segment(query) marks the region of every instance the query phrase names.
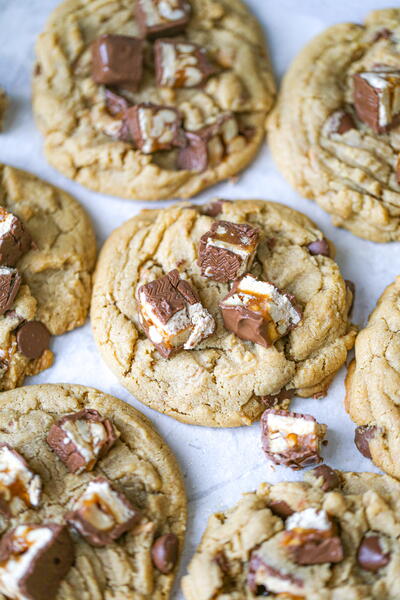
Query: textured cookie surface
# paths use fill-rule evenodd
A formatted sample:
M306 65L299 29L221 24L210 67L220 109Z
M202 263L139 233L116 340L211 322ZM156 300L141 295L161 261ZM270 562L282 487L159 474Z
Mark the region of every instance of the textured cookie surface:
M389 477L363 473L335 473L339 478L339 486L325 493L321 488L321 479L310 478L308 483L286 482L273 485L261 484L257 492L244 495L235 507L227 511L216 514L210 518L200 545L189 566L188 573L183 579L183 589L186 600L243 600L261 597L303 600L396 600L400 594L399 580L396 574L399 567L400 556L399 531L399 500L400 484ZM285 528L285 518L278 516L276 507L284 505L288 514L308 509L323 510L334 520L339 531L344 556L340 562L301 566L293 563L281 546ZM250 556L261 552L268 562L271 587L277 589L298 588L297 593L270 593L262 585L251 591L251 575L249 569ZM366 535L378 536L385 554L381 568L374 572L363 567L372 565L362 559L360 563L357 557L360 546Z
M210 228L215 219L202 214L201 208L179 205L167 209L143 211L114 232L103 247L96 273L92 303L92 323L95 339L104 358L124 386L140 400L153 408L186 422L210 426L235 426L249 424L259 417L264 407L259 397L284 391L306 397L325 393L332 378L345 361L349 349L353 346L355 333L348 316L352 295L333 259L322 255L312 256L306 246L314 241L323 239L323 235L307 217L285 206L265 201L223 202L218 219L239 223L246 223L260 228L261 238L251 272L261 278L266 279L293 295L304 312L301 324L269 348L241 340L225 329L218 304L229 290L229 285L202 277L197 261L199 240ZM138 286L160 277L175 267L198 292L202 303L216 321L216 331L193 350L185 350L168 359L162 358L140 329L135 295Z
M94 598L134 600L168 599L175 575L164 575L152 566L150 551L155 537L168 533L177 535L182 547L186 520L185 492L178 467L172 454L144 416L122 401L93 389L76 385L37 385L3 393L0 397L0 441L9 443L26 458L30 467L41 476L43 484L42 506L37 510L28 510L8 523L9 527L21 522L63 521L65 513L70 509L75 499L95 477L107 477L144 515L139 529L102 548L94 548L78 536L74 536L75 562L61 586L56 600L79 600ZM51 425L64 414L80 411L85 408L94 409L111 420L122 435L105 457L100 460L92 472L79 475L69 473L63 464L50 449L45 440Z
M87 317L91 294L91 273L94 267L96 244L92 226L83 208L69 195L29 174L8 166L0 166L0 205L21 219L33 240L33 248L21 257L16 266L22 277L21 287L11 309L0 317L0 348L1 352L0 389L11 389L21 384L25 376L36 374L52 364L52 351L46 350L39 359L32 360L21 354L16 341L15 331L23 321L41 321L52 335L58 335L82 325Z
M178 171L173 165L173 152L159 153L153 157L142 153L126 142L114 140L103 132L118 129L118 120L110 115L106 109L103 86L96 85L91 78L90 44L102 34L140 35L134 16L135 1L66 0L53 14L37 45L37 62L34 79L34 110L38 125L45 137L45 153L51 164L67 176L92 189L126 198L155 200L177 196L190 197L205 187L235 174L249 163L262 141L266 115L273 103L275 88L261 30L240 0L190 0L192 15L184 38L206 48L219 70L204 86L187 89L156 88L151 43L146 41L143 81L139 91L128 96L133 104L147 102L179 108L183 116L185 129L192 131L213 123L219 115L234 112L244 133L232 139L223 161L199 173L186 170Z
M355 360L350 366L346 382L346 409L355 423L359 426L369 427L370 435L368 446L373 462L390 475L400 478L400 467L398 459L400 449L399 432L400 424L400 276L383 293L369 319L367 326L358 335L355 347Z
M400 187L396 177L397 160L400 149L399 127L395 127L388 133L379 135L355 117L353 102L353 74L363 71L370 71L382 64L395 70L399 68L400 9L389 9L374 12L369 15L364 26L353 24L342 24L331 27L308 44L294 61L285 77L278 103L269 120L269 143L274 157L281 171L293 186L303 195L314 200L331 215L334 224L348 229L358 236L380 242L400 240ZM350 112L356 126L342 133L329 133L328 119L334 112L343 109Z

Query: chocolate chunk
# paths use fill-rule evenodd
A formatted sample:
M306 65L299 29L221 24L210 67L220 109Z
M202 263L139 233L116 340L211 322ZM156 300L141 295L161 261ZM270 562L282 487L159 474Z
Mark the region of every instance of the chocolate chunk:
M225 221L216 221L212 225L210 230L201 237L199 244L199 254L198 263L201 268L201 272L203 276L217 281L226 283L239 277L250 268L255 256L259 241L259 229L247 224L238 224Z
M382 28L376 32L375 36L372 41L375 42L381 39L391 39L392 35L393 35L393 31L392 31L387 28Z
M324 492L332 491L336 488L340 487L340 481L338 476L336 472L332 468L327 465L320 465L313 469L312 472L313 476L317 479L321 479L321 487Z
M105 97L106 107L110 115L115 117L122 118L129 106L128 102L123 96L119 95L108 89L105 89Z
M91 49L92 53L92 77L95 82L99 84L117 84L124 85L133 91L137 91L139 87L142 77L143 65L143 41L134 37L111 34L106 34L101 36L93 42Z
M52 523L40 524L22 524L8 532L2 537L0 544L0 593L9 598L25 598L31 600L50 600L56 597L61 582L68 572L74 561L74 546L66 526Z
M187 143L181 125L181 118L177 110L173 107L156 105L149 103L142 103L134 106L128 109L125 114L126 123L135 145L144 155L163 150L169 150L175 147L182 147Z
M276 408L285 403L283 401L289 401L293 398L295 394L295 390L289 390L283 389L276 394L266 395L258 397L258 400L264 404L266 408Z
M207 145L208 139L203 136L201 132L186 132L186 146L178 152L177 167L181 170L187 170L202 173L208 168L208 147Z
M249 274L247 274L235 281L230 292L219 304L226 329L230 330L241 339L253 342L268 348L301 322L302 315L295 303L293 297L280 291L276 286L268 282L258 280ZM217 263L217 267L222 268Z
M357 129L353 117L346 110L340 109L330 115L327 120L324 126L324 131L325 135L330 136L334 134L344 135L348 131L352 129Z
M215 328L215 320L203 306L197 294L187 281L180 279L178 270L173 270L166 275L142 286L138 290L139 316L143 331L164 358L168 358L181 349L192 350L204 339L213 333Z
M190 17L191 8L188 0L137 0L135 14L142 37L146 37L153 39L167 35L176 35L183 32L187 27Z
M276 464L284 465L296 470L321 462L320 449L321 442L326 432L326 426L320 425L311 415L268 409L263 414L261 420L263 449L268 458Z
M66 515L66 521L83 536L89 544L98 547L106 546L134 527L140 521L142 516L139 510L135 508L123 494L112 487L111 483L105 478L100 477L91 481L84 492L77 500L72 511Z
M41 497L41 480L40 476L32 472L24 458L16 451L12 447L5 443L0 443L0 512L7 517L15 516L28 508L36 508L39 506Z
M318 540L314 540L307 543L294 549L293 554L294 560L298 565L305 566L327 563L337 563L342 561L344 557L342 542L339 537L335 536L327 539Z
M284 572L269 564L269 558L264 549L267 544L263 544L259 549L253 551L250 558L247 579L247 585L249 589L253 594L258 595L282 594L283 597L291 597L292 594L299 598L303 598L303 590L304 584L300 577L294 575L288 572Z
M227 558L224 552L222 551L218 551L214 559L223 573L228 574L229 572L229 563Z
M354 101L355 107L358 117L378 134L387 132L400 122L400 71L383 69L374 71L358 73L353 76L354 92Z
M36 359L40 357L46 349L48 349L50 341L50 334L46 326L39 321L26 321L17 330L16 336L17 340L18 350L25 356L30 359Z
M14 266L22 256L32 248L32 239L30 235L19 218L11 213L7 212L4 208L0 207L0 265Z
M363 537L357 552L357 562L362 569L375 573L387 565L390 561L390 552L384 552L381 543L381 539L379 535L370 534Z
M219 71L208 59L206 50L198 45L184 41L180 41L164 38L156 41L154 50L155 52L155 64L157 85L161 87L176 88L191 88L200 86L212 75Z
M290 516L295 512L284 500L273 500L268 503L268 507L272 512L275 515L283 519L285 519Z
M200 207L201 214L212 217L216 217L220 215L223 211L223 205L226 203L232 203L232 201L223 199L218 199L214 201L206 204Z
M328 257L330 256L330 248L328 243L326 239L321 239L310 243L307 247L311 255L320 255Z
M174 568L177 562L179 546L179 540L175 534L170 533L159 537L152 546L151 555L154 564L161 573L166 574L170 573Z
M18 293L21 283L21 277L16 269L8 267L0 267L0 315L2 315L11 308Z
M367 458L372 459L372 456L370 451L369 444L370 440L374 437L377 431L377 426L358 426L355 430L355 436L354 441L357 448L362 455Z
M93 409L85 409L78 412L66 415L53 424L47 436L47 443L72 473L79 473L92 470L98 460L107 453L119 437L119 433L108 418L102 417L98 411Z

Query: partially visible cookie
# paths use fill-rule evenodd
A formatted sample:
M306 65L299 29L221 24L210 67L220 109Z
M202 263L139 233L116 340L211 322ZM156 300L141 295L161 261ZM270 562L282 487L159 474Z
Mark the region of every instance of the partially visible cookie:
M400 448L399 432L400 422L399 392L400 388L400 276L384 291L370 317L367 325L357 336L355 347L355 360L350 364L346 381L346 394L345 407L350 416L357 425L355 436L355 442L360 452L388 474L400 479L400 467L398 459Z
M49 348L50 335L58 335L84 324L89 307L91 290L91 273L94 267L96 248L94 231L85 210L71 196L32 175L8 166L0 165L0 390L11 389L22 384L25 376L37 374L52 364L53 355Z
M199 546L182 581L185 600L247 600L266 597L286 600L397 600L400 594L400 585L397 575L400 559L399 525L400 505L400 484L389 477L363 473L342 473L323 466L311 471L306 482L284 482L273 485L261 484L257 492L245 494L234 508L212 515Z
M400 8L375 11L369 14L364 25L347 23L332 26L314 39L301 51L285 75L277 105L268 121L268 140L274 158L285 177L304 196L314 200L332 216L333 223L361 237L378 242L400 241L400 173L399 169L400 79L399 58Z
M5 92L1 87L0 89L0 133L3 129L4 119L6 110L8 106L8 100L7 96Z
M349 349L353 346L355 334L349 315L354 294L344 280L334 259L334 249L314 223L300 213L280 204L258 200L228 201L217 200L210 205L197 207L183 204L160 210L145 210L114 231L102 249L96 272L91 314L94 337L105 360L124 386L142 402L181 421L208 426L236 426L248 424L259 418L266 406L287 408L288 400L294 395L305 397L324 395L335 374L344 363Z
M103 3L100 10L97 0L65 0L53 13L36 46L37 59L33 83L33 107L38 126L45 137L45 154L50 163L65 175L94 190L130 199L156 200L192 196L204 188L235 175L251 162L264 138L266 116L274 103L275 85L261 27L241 0L121 0Z
M4 393L0 397L0 443L6 443L23 457L25 464L40 480L42 488L39 505L35 507L14 503L14 515L0 514L0 527L4 540L23 524L46 526L50 522L52 527L69 526L69 538L72 542L65 538L58 553L66 563L56 600L81 600L86 597L155 600L165 600L169 597L183 543L186 519L186 509L184 485L176 462L170 450L145 417L124 402L101 392L84 386L64 385L35 385ZM0 562L0 594L11 588L11 582L20 579L20 587L26 586L26 578L8 562L9 570L4 574L7 562ZM79 472L74 471L57 444L55 432L61 426L64 437L58 441L72 453L91 458ZM53 583L51 574L33 561L39 581ZM1 499L6 499L7 480L4 476L4 469L0 469ZM98 452L98 443L103 435L107 445ZM7 550L2 542L0 549L3 561ZM16 497L19 487L9 487ZM13 464L7 476L15 473ZM19 481L24 481L20 470ZM76 418L66 419L66 414ZM4 467L1 455L0 465Z

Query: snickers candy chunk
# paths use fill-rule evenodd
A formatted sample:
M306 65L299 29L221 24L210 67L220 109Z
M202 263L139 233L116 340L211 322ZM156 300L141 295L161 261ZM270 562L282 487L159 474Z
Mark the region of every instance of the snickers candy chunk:
M358 117L378 134L385 133L395 126L400 122L400 71L379 70L375 71L357 73L353 76L354 92L354 104Z
M209 77L217 72L216 68L209 62L205 49L195 44L184 41L178 41L170 39L161 39L156 41L155 46L155 57L156 77L157 85L161 87L178 88L192 88L202 85Z
M7 517L12 517L29 508L37 508L40 504L42 484L40 476L32 472L24 458L7 444L1 442L0 447L0 512Z
M143 50L143 41L133 37L110 34L105 34L94 41L91 48L92 52L92 77L95 82L99 84L103 84L126 85L133 90L137 90L140 84L142 76Z
M342 135L353 129L357 128L356 127L354 120L350 113L343 109L339 109L331 114L328 118L324 125L323 130L323 134L329 137L336 134L338 135Z
M141 519L141 514L129 501L124 495L113 488L108 480L100 477L90 482L85 491L76 502L74 508L66 517L69 524L75 528L86 540L91 545L100 547L110 544L124 533L132 529Z
M92 470L99 459L106 454L118 438L119 433L109 419L102 417L96 410L86 409L76 413L66 415L52 425L47 437L47 442L71 473L79 473Z
M276 560L271 551L268 542L252 552L249 563L247 579L247 586L254 595L259 596L268 596L271 594L278 594L278 598L286 599L303 600L304 588L304 581L297 575L290 572L286 569L281 569L275 564Z
M318 510L314 508L307 508L288 517L285 523L286 531L282 534L281 545L290 555L296 564L304 566L314 565L326 563L337 563L342 561L344 557L342 542L338 534L336 525L325 510Z
M191 8L188 0L137 0L136 5L136 16L142 36L152 39L162 36L169 35L175 35L183 32L187 27L190 17Z
M321 462L320 450L321 444L326 432L326 426L318 423L312 416L297 413L267 409L264 413L261 420L262 430L262 441L263 449L268 458L276 464L284 465L296 470Z
M170 150L176 147L184 146L186 142L181 127L181 118L177 110L173 107L156 105L149 103L143 103L132 107L127 110L125 114L125 121L136 147L144 154L150 154L159 151L166 150Z
M258 280L249 273L234 282L232 289L224 299L219 303L226 328L242 339L256 343L268 348L297 325L301 322L302 315L294 303L292 297L282 292L275 286L268 282Z
M28 524L20 525L4 535L0 543L0 592L7 598L18 600L51 600L56 597L61 581L67 574L74 561L74 547L67 528L62 525L48 523L41 525L32 525Z
M32 248L32 239L30 235L19 218L11 213L0 207L0 265L15 266L19 259Z
M145 334L163 357L168 358L174 353L181 349L190 350L195 349L200 342L213 333L215 328L215 321L208 311L203 307L197 294L187 281L181 279L177 270L173 270L165 276L141 286L137 292L139 308L139 319Z
M259 230L248 224L238 224L225 221L216 221L212 225L210 230L201 237L199 245L199 254L198 263L201 268L201 272L202 276L221 282L226 283L236 279L246 272L252 265L256 252L259 241Z
M0 266L0 315L3 315L6 311L11 309L20 287L21 283L21 276L15 268L4 266Z

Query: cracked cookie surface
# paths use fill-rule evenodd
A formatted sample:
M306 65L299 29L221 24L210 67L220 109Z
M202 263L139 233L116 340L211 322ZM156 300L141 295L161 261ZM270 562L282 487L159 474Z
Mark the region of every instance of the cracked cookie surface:
M371 71L382 65L398 69L400 53L400 9L388 9L372 12L367 18L364 26L353 24L341 24L331 27L308 44L294 61L285 76L277 105L268 121L269 142L274 158L285 177L302 195L314 200L331 215L334 225L346 228L360 237L379 242L400 241L400 185L396 175L397 160L400 149L399 127L394 127L387 133L379 135L357 118L353 106L353 74L363 71ZM343 125L343 133L329 132L328 120L337 110L349 111L354 125Z
M31 359L21 353L16 340L16 330L23 321L39 321L44 324L52 335L59 335L82 325L87 317L91 293L91 273L94 267L96 252L96 241L91 223L84 209L68 194L28 173L9 166L0 165L0 206L20 218L33 240L33 247L18 260L16 267L22 277L22 283L10 310L0 316L0 347L1 351L0 390L11 389L22 384L25 376L34 375L53 364L53 353L46 349L38 359Z
M399 523L400 507L399 498L400 484L390 477L364 473L335 473L336 482L331 481L330 491L322 491L321 478L310 475L307 482L284 482L273 485L261 484L257 492L245 494L234 508L214 515L210 518L200 544L188 568L188 573L181 583L186 600L242 600L266 597L271 598L305 600L394 600L400 596L400 584L396 574L400 563ZM338 529L344 555L340 562L301 566L292 561L282 546L288 527L287 516L308 510L324 511L334 521ZM376 564L368 553L360 554L360 548L371 535L379 542L379 551L375 556ZM255 587L251 571L257 570L256 556L262 557L267 570L259 570L258 581L264 580L268 584ZM380 568L372 571L380 563Z
M350 365L346 382L346 409L353 421L360 427L368 427L369 434L367 441L370 457L377 466L392 476L400 478L400 467L398 459L400 448L399 432L400 426L400 413L399 400L400 376L400 276L386 288L370 317L367 325L358 335L355 346L355 359Z
M169 596L175 573L163 574L152 565L151 548L155 537L170 533L177 535L182 549L186 518L186 507L184 486L177 464L170 450L143 415L125 403L113 397L88 387L62 384L58 385L35 385L4 393L0 397L0 441L10 444L24 456L33 470L42 477L43 493L41 505L38 510L30 509L8 521L8 528L23 523L39 523L43 521L63 522L65 514L90 481L99 476L105 477L145 514L138 529L103 548L95 548L74 534L75 562L61 585L57 600L80 600L92 598L135 600L166 600ZM111 420L121 435L109 452L98 462L93 471L78 475L70 473L46 443L46 436L51 426L66 413L76 412L86 408L94 409ZM3 532L6 524L2 519L0 523Z
M103 248L96 271L91 312L93 332L102 356L124 386L140 400L152 408L185 422L209 426L236 426L248 424L259 418L265 407L260 397L282 393L282 397L324 395L333 377L346 360L347 352L354 344L355 330L348 318L353 296L333 259L322 255L312 255L306 247L324 236L309 219L300 213L277 203L254 200L222 203L218 219L238 223L247 223L260 229L261 239L251 271L254 275L268 280L295 297L304 312L299 325L269 348L240 339L225 329L218 304L229 292L229 285L202 277L200 267L197 263L199 239L210 229L214 219L201 213L203 208L182 204L160 210L145 210L113 232ZM165 360L141 331L135 295L138 287L163 275L175 268L199 294L202 304L216 320L215 333L200 343L195 350L182 351Z
M96 85L91 78L90 44L102 34L139 36L139 29L134 17L135 2L131 0L106 1L92 0L67 0L55 10L37 44L37 58L33 86L33 105L37 123L45 138L45 153L50 163L65 175L96 191L133 199L157 200L174 197L191 197L202 189L239 172L251 161L263 140L265 119L274 101L275 86L261 29L241 0L189 0L193 11L184 39L205 47L219 70L202 87L175 89L156 87L151 43L145 42L144 78L139 92L128 95L133 104L146 102L178 108L182 114L186 131L193 131L213 123L219 115L234 112L243 133L230 141L226 157L218 164L211 165L202 172L175 169L172 165L174 152L159 153L153 157L142 153L126 142L116 140L103 132L118 129L122 122L107 112L103 86Z

